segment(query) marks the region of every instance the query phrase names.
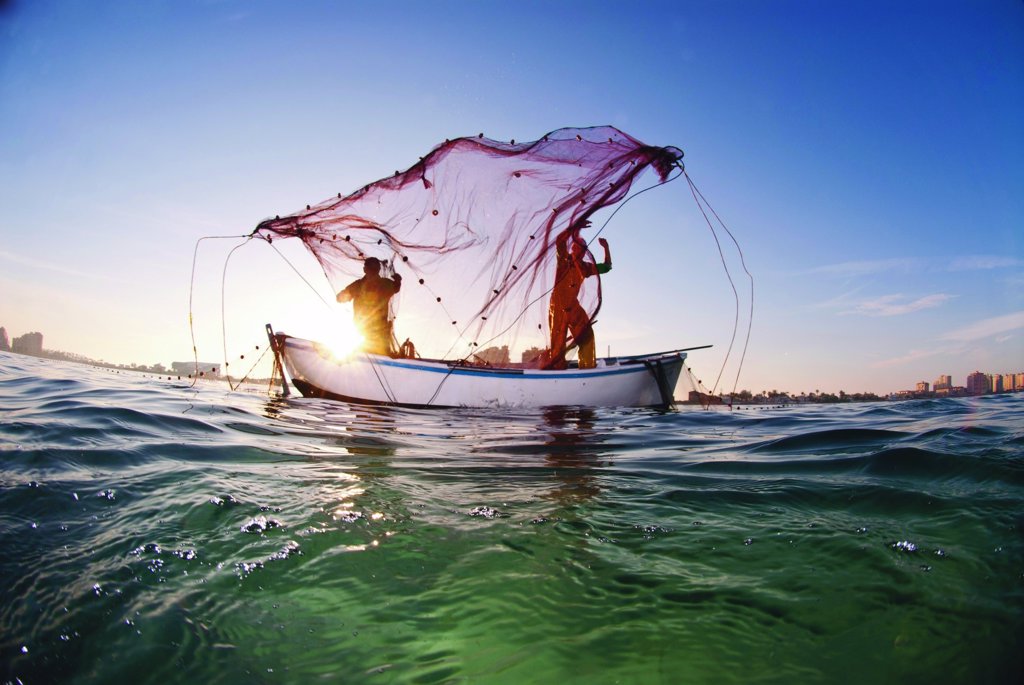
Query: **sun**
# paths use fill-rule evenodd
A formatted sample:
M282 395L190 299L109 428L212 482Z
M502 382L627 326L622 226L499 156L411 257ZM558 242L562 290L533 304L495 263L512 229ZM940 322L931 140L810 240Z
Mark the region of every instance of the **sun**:
M351 319L343 319L331 328L331 332L324 342L336 358L345 359L360 349L364 341L364 337Z

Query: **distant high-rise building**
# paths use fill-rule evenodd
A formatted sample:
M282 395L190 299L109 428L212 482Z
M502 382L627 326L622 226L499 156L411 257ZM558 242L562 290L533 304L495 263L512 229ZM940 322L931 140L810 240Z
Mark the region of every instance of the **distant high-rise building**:
M18 353L30 355L41 355L43 347L43 337L41 333L37 332L25 334L14 339L11 345L11 350Z
M937 392L943 390L948 390L952 387L952 383L950 375L940 375L934 383L934 390Z
M536 347L532 347L522 352L521 359L522 363L527 366L540 366L544 360L545 350Z
M972 395L981 395L990 392L990 385L988 376L978 371L975 371L967 376L966 382L967 392Z
M486 348L478 352L473 355L480 361L489 364L498 366L510 364L510 357L508 347L509 346L505 345L500 347L494 346Z
M0 327L0 351L10 351L11 349L9 339L5 328Z
M990 386L991 392L998 393L1004 392L1004 386L1003 379L1004 377L1000 374L993 374L990 378Z
M929 383L926 381L921 381L916 383L916 393L929 393Z

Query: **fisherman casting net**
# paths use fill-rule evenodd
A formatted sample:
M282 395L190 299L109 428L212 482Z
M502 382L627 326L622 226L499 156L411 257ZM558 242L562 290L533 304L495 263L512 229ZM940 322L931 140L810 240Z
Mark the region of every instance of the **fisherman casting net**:
M393 329L398 341L411 338L421 355L436 358L475 361L544 363L537 352L550 346L549 301L555 282L557 245L589 244L597 230L587 222L598 210L623 200L638 177L650 167L664 183L683 156L678 148L649 146L612 127L555 130L534 143L499 142L480 136L447 140L405 171L367 185L348 196L332 198L290 215L262 221L252 235L268 240L287 237L299 238L317 259L335 292L362 274L364 258L375 257L386 262L386 270L403 276L402 290L391 302L397 317ZM577 298L589 323L593 321L601 307L600 276L585 278ZM582 258L593 265L595 257L588 249Z

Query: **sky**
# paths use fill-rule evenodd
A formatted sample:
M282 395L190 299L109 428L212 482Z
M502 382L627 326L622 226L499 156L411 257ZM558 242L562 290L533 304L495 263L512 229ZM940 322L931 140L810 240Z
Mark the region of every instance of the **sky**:
M296 246L207 236L245 236L264 218L288 213L409 167L444 139L481 133L498 140L535 140L557 127L611 125L651 145L674 145L684 150L687 172L740 245L753 290L729 238L721 235L735 295L712 237L684 182L668 184L631 201L606 229L616 268L603 279L604 303L597 327L598 353L625 354L711 344L688 358L692 370L708 387L805 392L889 393L947 374L961 386L970 372L1024 372L1024 1L1011 0L821 2L816 0L574 1L267 2L239 0L109 2L0 0L0 323L11 337L39 330L47 347L116 363L161 364L199 359L244 368L267 347L263 324L314 340L332 335L344 311L311 258Z

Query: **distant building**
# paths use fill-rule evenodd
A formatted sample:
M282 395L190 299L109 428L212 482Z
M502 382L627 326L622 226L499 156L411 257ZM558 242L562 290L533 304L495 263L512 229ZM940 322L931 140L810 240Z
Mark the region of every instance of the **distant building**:
M474 355L479 361L496 366L507 366L510 361L509 349L507 345L499 347L495 346L481 350Z
M7 333L5 328L0 327L0 351L11 351L10 343L8 337Z
M947 375L940 375L933 385L934 390L935 392L948 391L952 386L951 376Z
M41 333L37 332L33 332L18 337L13 340L11 347L12 351L18 353L38 356L42 354L43 344L43 337Z
M990 385L988 376L978 371L976 371L968 375L966 383L967 392L971 395L980 395L990 393Z
M916 384L916 392L923 394L929 392L929 383L926 381L921 381Z
M521 360L524 366L533 367L539 367L543 361L546 350L535 347L531 347L523 352L521 356Z
M173 372L180 376L190 376L194 375L205 376L220 376L220 365L215 363L201 362L198 363L198 375L197 372L197 363L193 361L188 362L173 362L171 367Z
M722 397L703 393L696 391L690 391L685 402L686 404L719 405L727 403Z

